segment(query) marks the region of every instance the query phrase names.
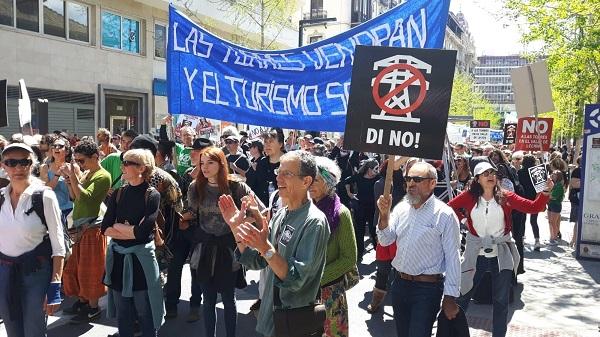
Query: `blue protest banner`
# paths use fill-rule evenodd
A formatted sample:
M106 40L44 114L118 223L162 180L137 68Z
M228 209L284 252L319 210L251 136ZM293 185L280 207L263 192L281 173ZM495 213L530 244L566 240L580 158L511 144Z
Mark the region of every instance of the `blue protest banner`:
M192 21L172 6L169 10L169 32L167 62L168 102L170 114L187 114L253 125L272 126L294 129L344 132L355 46L362 45L420 48L442 48L450 0L409 0L386 13L341 34L300 48L278 51L261 51L244 48L218 38Z
M581 165L580 187L578 196L579 200L579 219L577 232L578 236L576 251L576 258L600 259L600 187L600 146L600 104L585 105L583 145L583 155Z

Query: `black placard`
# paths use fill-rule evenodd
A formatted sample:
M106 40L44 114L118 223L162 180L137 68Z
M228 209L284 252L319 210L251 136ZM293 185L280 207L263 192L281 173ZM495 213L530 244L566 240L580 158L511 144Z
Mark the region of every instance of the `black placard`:
M504 125L503 144L504 145L510 145L515 143L517 131L517 124L515 123L507 123Z
M8 126L7 104L7 80L0 80L0 127L4 127Z
M445 137L456 58L456 51L446 50L356 46L346 122L344 142L345 148L361 151L435 159L441 159Z

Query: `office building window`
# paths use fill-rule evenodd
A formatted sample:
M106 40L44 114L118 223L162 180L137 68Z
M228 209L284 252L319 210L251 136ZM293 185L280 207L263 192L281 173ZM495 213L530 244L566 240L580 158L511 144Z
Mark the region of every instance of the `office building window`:
M309 39L309 43L311 43L311 44L319 41L322 40L323 37L321 35L317 35L315 36L311 36Z
M160 58L166 58L167 36L167 28L164 24L155 23L154 35L155 51L155 57Z
M63 0L44 0L43 3L43 11L44 33L50 35L61 37L66 37L65 22L65 5Z
M90 15L88 6L72 2L68 2L67 6L68 28L69 39L85 42L90 42L89 21Z
M107 11L102 11L102 46L117 49L136 54L140 52L140 21L118 15Z
M39 32L39 4L38 0L16 0L16 24L17 28L18 28L35 32Z
M0 0L0 25L14 26L13 19L13 12L14 14L13 5L13 0Z

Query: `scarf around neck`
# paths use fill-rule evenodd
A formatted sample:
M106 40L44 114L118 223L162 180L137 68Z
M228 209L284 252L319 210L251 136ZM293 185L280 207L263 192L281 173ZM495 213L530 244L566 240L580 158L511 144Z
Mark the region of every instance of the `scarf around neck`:
M333 234L339 225L340 219L341 204L339 196L335 194L332 196L327 196L316 202L316 206L325 214L329 224L330 229L330 233Z

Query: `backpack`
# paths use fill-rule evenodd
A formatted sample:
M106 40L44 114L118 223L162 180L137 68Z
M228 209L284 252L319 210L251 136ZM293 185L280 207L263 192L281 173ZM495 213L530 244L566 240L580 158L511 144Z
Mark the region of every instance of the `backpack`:
M165 245L165 238L164 231L165 219L159 206L157 218L155 222L154 233L154 242L156 247L161 247ZM116 196L116 204L118 204L121 198L122 192L127 186L118 189ZM154 188L150 187L146 190L144 200L147 206L148 199L151 192Z
M42 223L48 231L48 226L45 215L44 210L43 197L44 189L40 190L32 192L32 207L24 213L28 216L32 214L30 213L34 213L38 216ZM69 234L68 229L61 219L61 223L63 228L63 233L64 243L66 251L64 259L66 261L71 254L72 248L73 243ZM1 208L5 200L5 196L2 194L0 194L0 206ZM49 233L43 239L49 239Z

